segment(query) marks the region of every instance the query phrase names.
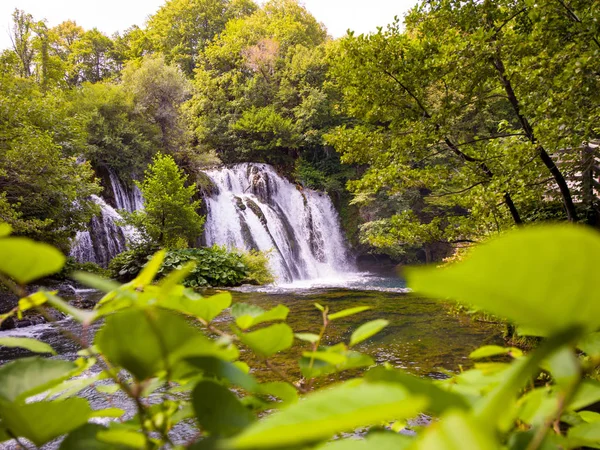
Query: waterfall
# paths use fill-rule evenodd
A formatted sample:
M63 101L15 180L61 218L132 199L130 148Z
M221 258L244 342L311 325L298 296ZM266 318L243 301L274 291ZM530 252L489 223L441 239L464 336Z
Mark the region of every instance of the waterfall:
M142 194L138 187L135 185L130 189L126 188L113 170L109 169L108 171L110 183L114 198L116 208L125 210L129 212L132 212L139 209L143 209L143 199Z
M206 199L207 215L205 226L205 237L208 245L217 244L233 249L269 251L271 267L279 282L336 277L353 269L341 230L337 213L330 199L326 194L308 189L301 189L277 174L271 166L265 164L245 163L206 172L219 191Z
M110 260L120 253L126 250L128 239L135 239L136 233L132 227L116 225L122 218L120 214L100 197L92 194L91 198L100 208L100 214L92 218L88 226L88 230L78 232L71 247L70 256L81 262L93 262L103 267L107 267ZM114 197L114 202L117 209L121 209L131 212L143 208L143 198L137 186L129 190L119 179L114 172L109 171L110 186Z

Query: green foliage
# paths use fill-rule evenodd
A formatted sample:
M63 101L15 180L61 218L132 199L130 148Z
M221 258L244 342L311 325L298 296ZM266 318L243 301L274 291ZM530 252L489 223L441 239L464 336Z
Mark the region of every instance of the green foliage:
M478 247L462 261L440 269L420 268L408 272L413 288L436 296L447 295L514 320L515 324L547 336L536 349L526 355L514 349L486 346L472 353L470 357L485 361L442 380L423 379L386 366L372 368L362 377L314 390L315 378L373 365L373 359L349 348L381 330L388 322L384 320L371 321L353 330L350 342L324 346L329 322L365 311L365 305L331 313L328 307L315 303L323 321L316 333L295 334L307 346L298 364L304 378L292 385L292 375L277 368L272 359L291 348L294 334L286 322L289 311L282 304L267 311L254 305L236 304L229 310L235 321L228 330L222 319L232 302L229 292L205 298L179 284L200 263L184 264L157 284L153 283L168 255L159 251L136 278L123 286L88 275L87 280L107 293L92 312L79 311L48 292L40 292L21 300L19 310L39 306L46 301L86 325L103 320L93 342L82 341L83 349L76 363L38 357L22 358L0 367L0 438L21 437L40 446L59 436L67 435L62 448L86 444L86 448L148 447L157 448L170 445L169 433L178 422L191 419L200 431L193 445L226 449L279 449L311 445L317 448L362 449L376 444L382 448L441 449L467 448L482 449L498 448L521 449L596 447L599 414L585 409L600 399L599 383L583 377L595 371L599 363L597 302L588 284L593 281L590 260L600 244L600 235L586 228L559 226L523 228ZM136 406L136 416L125 424L85 425L92 417L119 417L123 411L107 410L93 411L85 399L69 397L100 378L112 379L114 385L98 387L105 395L126 395ZM411 436L397 435L401 422L423 412L435 414L437 419ZM251 375L261 366L283 379L279 382L262 383ZM100 357L104 362L96 379L69 379L96 364ZM239 361L241 345L259 356L250 366ZM330 443L332 437L358 429L372 429L365 438L341 437ZM3 341L37 351L49 350L39 342ZM159 387L161 401L148 397ZM32 396L49 389L46 399ZM540 375L545 385L534 384ZM583 348L584 354L575 353L575 347ZM296 391L305 398L298 402Z
M243 282L249 284L262 285L274 283L275 279L269 267L269 257L267 252L263 252L256 250L252 250L250 251L241 253L241 259L247 270L247 275Z
M167 274L182 267L187 263L192 262L196 265L191 271L189 275L184 281L185 285L191 287L222 286L236 286L241 284L248 276L248 268L244 263L241 255L237 253L228 252L224 247L215 246L210 248L200 248L173 250L168 252L159 272L161 274Z
M141 231L148 243L155 243L163 247L186 247L188 243L194 241L202 232L204 220L197 212L200 206L200 201L193 200L196 194L196 187L194 183L186 187L187 176L178 167L172 157L167 155L157 154L154 159L152 164L145 173L144 182L135 182L143 194L144 202L144 209L132 213L124 214L126 222L134 226Z
M123 282L130 281L136 277L141 271L148 261L148 260L155 252L159 250L159 246L152 244L137 244L128 250L117 255L110 261L108 269L110 272L110 277Z

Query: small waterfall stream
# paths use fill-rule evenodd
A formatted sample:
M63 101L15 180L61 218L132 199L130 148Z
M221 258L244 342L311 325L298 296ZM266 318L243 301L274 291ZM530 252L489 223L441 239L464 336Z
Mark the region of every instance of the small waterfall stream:
M113 171L109 171L109 179L116 209L110 205L103 199L95 195L91 196L92 200L100 207L100 214L92 218L87 230L78 232L74 240L70 255L80 262L93 262L107 268L109 261L127 248L127 239L135 236L135 230L128 226L122 226L116 225L122 218L117 209L132 212L143 207L143 200L141 192L137 187L127 188Z
M256 249L270 252L271 267L279 282L287 282L310 279L336 277L353 269L341 230L337 213L329 197L325 194L309 189L300 189L281 176L268 164L244 163L205 172L218 188L218 193L206 199L208 213L205 228L206 241L208 245L216 244L244 250Z

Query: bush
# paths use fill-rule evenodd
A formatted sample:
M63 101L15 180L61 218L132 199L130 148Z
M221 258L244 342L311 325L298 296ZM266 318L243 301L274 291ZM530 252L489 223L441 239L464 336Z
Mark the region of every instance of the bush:
M185 286L194 288L201 287L223 286L224 287L241 285L248 277L250 272L243 259L242 254L235 252L230 252L224 247L214 246L207 248L196 248L172 250L168 251L161 267L158 273L163 276L175 270L179 269L188 262L195 262L196 266L190 273L183 282Z
M255 250L241 254L243 263L244 263L248 271L247 277L244 281L249 284L259 285L272 284L275 280L275 279L269 268L268 252L263 252Z
M70 279L73 272L85 272L95 274L104 277L110 277L111 273L110 270L105 269L97 264L92 262L79 263L73 257L68 257L61 271L48 277L49 279L53 280L64 281Z
M121 282L128 282L137 276L141 271L143 267L147 264L149 257L159 250L159 246L155 244L142 244L132 248L115 256L110 262L108 268L110 273L110 277Z

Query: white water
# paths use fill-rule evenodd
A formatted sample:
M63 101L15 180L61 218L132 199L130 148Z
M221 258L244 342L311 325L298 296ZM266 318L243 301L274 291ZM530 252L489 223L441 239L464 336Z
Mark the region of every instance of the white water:
M100 214L91 220L87 230L78 232L71 248L70 255L80 262L94 262L106 268L112 258L127 249L128 240L136 239L136 232L132 227L117 225L122 219L120 214L102 198L92 195L92 199L100 208ZM136 187L128 190L113 172L109 172L110 187L112 191L117 209L124 210L131 212L143 208L143 200L140 190Z
M344 275L354 270L340 227L338 215L329 197L325 194L309 189L300 189L276 173L272 167L265 164L245 163L205 172L218 188L218 193L206 200L208 213L205 225L205 237L208 245L224 245L231 249L270 251L271 268L279 283L287 283L300 280L323 279L342 279Z

